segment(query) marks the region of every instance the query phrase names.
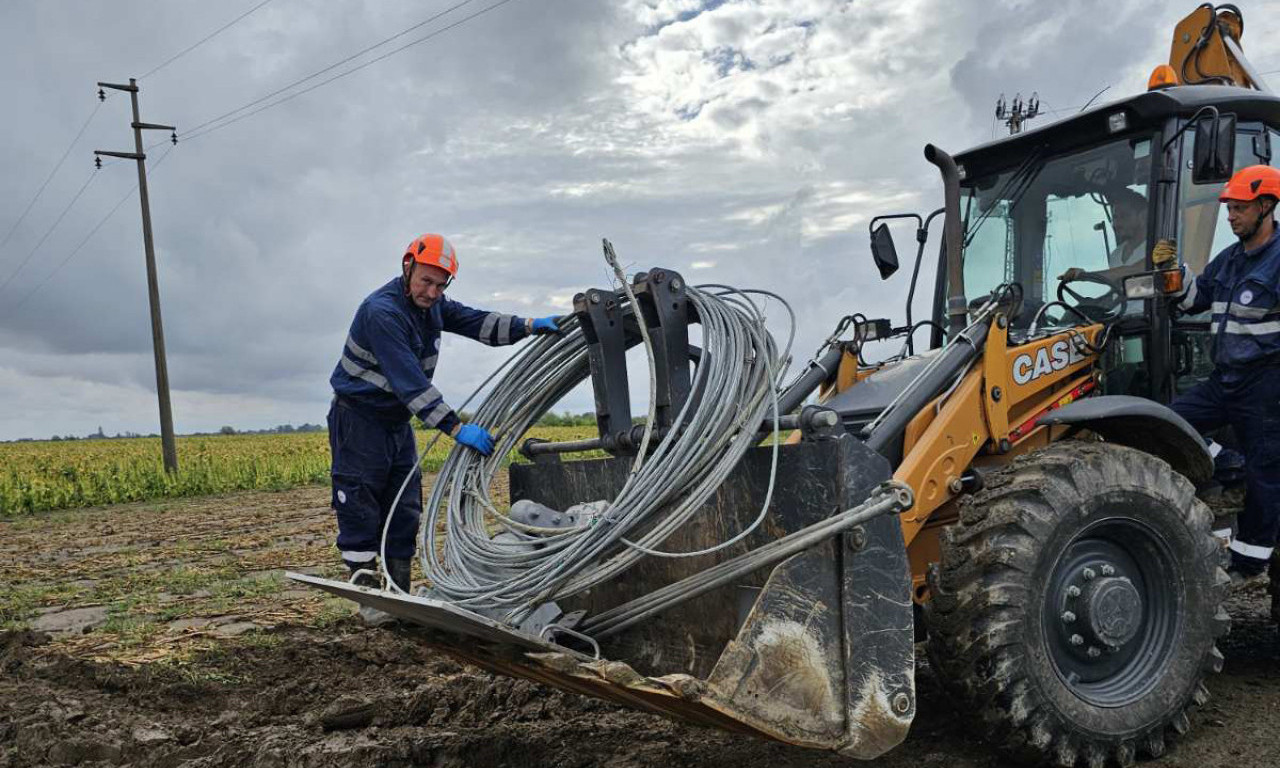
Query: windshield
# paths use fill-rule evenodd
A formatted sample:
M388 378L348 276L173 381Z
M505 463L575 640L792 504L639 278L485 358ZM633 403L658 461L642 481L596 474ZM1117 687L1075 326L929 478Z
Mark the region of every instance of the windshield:
M972 302L1007 282L1020 283L1026 304L1019 322L1025 325L1041 304L1058 299L1059 279L1068 269L1077 268L1093 274L1068 283L1084 300L1066 299L1071 305L1088 304L1095 314L1142 313L1142 302L1123 302L1118 292L1123 276L1146 269L1147 254L1148 186L1150 178L1151 140L1146 136L1119 140L1070 155L1045 158L1033 154L1017 168L964 182L965 246L963 272L965 295Z

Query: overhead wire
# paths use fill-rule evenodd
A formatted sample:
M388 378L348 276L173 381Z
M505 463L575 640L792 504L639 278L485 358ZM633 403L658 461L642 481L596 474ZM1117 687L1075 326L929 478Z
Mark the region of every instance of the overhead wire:
M262 103L324 73L405 34L407 30L282 88L233 110L194 126L182 135L183 141L190 141L217 131L336 81L412 47L425 42L509 3L514 0L499 0L482 9L356 66L302 89L265 104ZM475 0L466 0L409 29L417 28ZM261 103L257 108L234 117L230 116Z
M141 80L151 76L230 28L272 1L273 0L263 0L221 27L171 57L136 79Z
M137 192L138 186L136 182L131 189L115 203L112 207L88 232L84 237L53 270L39 283L32 288L17 302L9 308L10 312L15 312L19 309L33 296L50 281L79 253L98 231L118 210L121 206ZM157 170L173 150L172 145L147 171L148 178Z
M64 163L71 152L96 116L103 102L99 100L74 137L60 158L31 199L22 213L9 229L0 245L0 250L8 243L14 233L34 207L36 203Z
M214 117L197 124L188 129L188 133L195 133L207 127L260 104L316 78L363 56L369 52L396 40L441 18L468 4L475 3L475 0L463 0L408 27L402 29L394 35L382 38L374 44L365 47L307 75L265 94Z
M17 277L43 245L49 237L57 228L66 215L81 197L97 175L98 170L91 170L81 186L31 250L18 266L0 285L0 293L4 292L5 288Z

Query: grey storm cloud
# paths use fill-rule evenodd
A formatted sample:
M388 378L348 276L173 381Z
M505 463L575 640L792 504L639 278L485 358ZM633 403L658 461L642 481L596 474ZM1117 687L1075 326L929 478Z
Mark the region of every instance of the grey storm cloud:
M421 231L444 231L460 250L461 272L450 294L469 304L529 316L565 312L575 291L611 281L600 257L600 237L608 236L632 270L661 264L684 271L690 280L769 288L790 299L798 316L796 358L801 364L841 316L855 311L902 320L907 270L882 285L869 260L865 225L876 213L932 209L941 202L936 172L920 156L927 140L954 151L992 138L991 110L998 93L1038 92L1057 117L1109 84L1108 99L1133 93L1166 55L1172 26L1195 5L1081 0L1055 3L912 0L890 3L837 0L515 0L353 74L202 136L198 126L446 9L455 2L272 0L239 23L140 82L143 120L176 124L191 139L151 151L151 190L175 420L180 431L321 421L329 398L328 377L359 299L394 275L402 247ZM154 432L157 419L137 199L131 197L63 268L54 270L137 179L128 161L103 168L42 247L35 245L90 173L92 149L129 149L128 100L117 93L101 106L65 164L0 254L0 376L0 439L94 430ZM94 82L141 75L256 3L65 1L0 5L0 65L13 74L5 92L11 118L0 124L0 233L7 232L95 105ZM510 352L447 338L436 383L456 405ZM1246 46L1256 63L1280 65L1271 4L1246 4ZM493 4L474 1L351 63L360 63ZM590 394L572 394L563 407L586 411ZM775 334L786 334L785 312L769 308Z

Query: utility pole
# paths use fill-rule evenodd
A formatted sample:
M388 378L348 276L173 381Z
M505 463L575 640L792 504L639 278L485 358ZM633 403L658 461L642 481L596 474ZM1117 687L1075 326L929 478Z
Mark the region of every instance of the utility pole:
M1040 115L1040 104L1037 93L1033 93L1028 102L1023 103L1020 94L1016 94L1011 104L1005 102L1004 94L1001 94L997 102L995 114L996 118L1003 121L1009 129L1010 135L1020 133L1025 122Z
M97 166L101 167L101 155L135 160L137 164L139 197L141 204L142 220L157 387L159 406L164 467L168 473L176 473L178 468L175 438L172 417L167 368L153 240L142 135L143 130L170 130L172 143L177 144L176 127L141 122L139 114L138 89L135 78L130 78L128 85L99 82L99 99L105 100L104 88L129 92L132 104L132 126L135 139L135 152L95 151Z

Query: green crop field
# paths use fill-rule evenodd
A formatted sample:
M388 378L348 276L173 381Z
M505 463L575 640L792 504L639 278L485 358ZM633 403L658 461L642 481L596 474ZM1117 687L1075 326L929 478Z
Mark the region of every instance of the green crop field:
M303 484L328 482L329 452L327 432L312 433L196 436L177 438L180 471L174 475L164 473L159 438L147 438L10 443L0 444L0 517L12 517L33 512L171 497L193 496L247 489L283 489ZM528 435L556 440L571 440L594 436L595 427L534 427ZM454 442L442 437L425 457L424 469L429 472L438 471ZM420 451L438 433L418 432Z

